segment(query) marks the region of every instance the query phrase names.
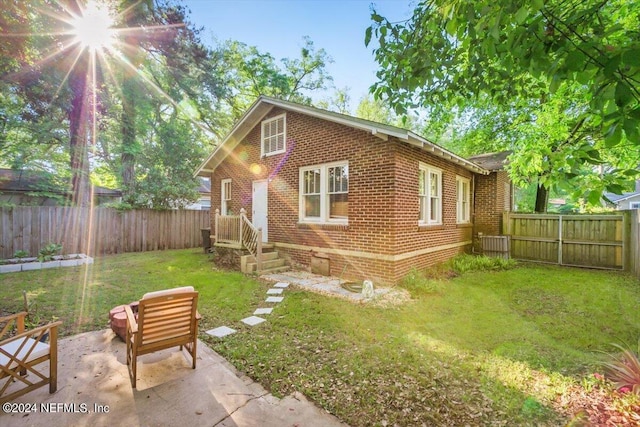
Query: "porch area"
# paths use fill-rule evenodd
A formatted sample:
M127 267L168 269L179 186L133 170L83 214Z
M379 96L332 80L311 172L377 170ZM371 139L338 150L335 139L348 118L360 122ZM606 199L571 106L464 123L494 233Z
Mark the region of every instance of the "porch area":
M247 217L246 210L242 208L239 215L222 215L219 209L215 209L214 224L213 247L224 248L241 251L239 263L242 273L248 273L266 274L282 272L289 269L286 262L275 249L275 245L264 241L262 229L255 227Z

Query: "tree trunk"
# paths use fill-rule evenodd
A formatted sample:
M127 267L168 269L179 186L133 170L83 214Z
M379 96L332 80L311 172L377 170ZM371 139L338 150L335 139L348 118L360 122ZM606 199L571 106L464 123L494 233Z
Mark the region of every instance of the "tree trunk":
M81 66L85 61L79 61L76 65L75 70L71 73L69 82L72 93L71 108L69 112L70 128L70 164L72 175L71 183L72 187L71 201L73 205L83 207L91 204L90 195L89 172L87 120L88 118L89 99L87 91L87 84L86 67Z
M543 184L538 184L536 195L535 207L534 211L537 213L546 213L547 211L548 197L549 193L547 188Z
M136 176L135 165L138 148L136 130L137 113L136 108L136 96L138 96L136 85L136 71L126 70L123 76L122 85L122 113L121 124L122 140L121 173L123 201L132 205L136 205ZM148 0L141 1L131 0L124 0L121 5L122 9L126 10L124 23L127 28L134 28L142 25L140 21L152 7L154 1ZM128 47L124 52L133 70L138 70L143 58L139 48L140 42L134 34L124 34L123 44Z
M134 77L126 77L123 82L122 111L121 125L122 135L121 176L122 180L123 202L131 204L135 204L135 195L136 191L135 186L136 181L135 170L136 134L135 124L136 118L136 107L135 102L134 83L130 80Z

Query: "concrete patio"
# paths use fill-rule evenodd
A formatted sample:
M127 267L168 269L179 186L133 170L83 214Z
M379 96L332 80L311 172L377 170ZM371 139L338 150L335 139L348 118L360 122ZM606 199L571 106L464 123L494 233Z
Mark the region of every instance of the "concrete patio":
M139 357L137 389L132 389L128 374L125 344L110 330L86 333L59 340L58 389L55 394L48 394L48 387L42 387L17 399L13 403L35 404L38 412L6 413L0 410L0 426L110 426L117 425L140 426L214 426L218 427L245 426L328 426L346 426L335 417L314 405L298 393L279 399L269 394L257 383L239 373L233 366L203 343L198 341L197 369L193 370L185 357L177 348Z

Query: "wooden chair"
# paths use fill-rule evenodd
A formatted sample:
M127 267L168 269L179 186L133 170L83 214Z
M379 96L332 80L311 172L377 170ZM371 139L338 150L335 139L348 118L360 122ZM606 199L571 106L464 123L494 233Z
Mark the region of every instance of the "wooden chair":
M192 286L148 293L139 301L137 321L129 305L124 307L127 317L127 334L126 338L127 352L127 363L133 388L136 388L137 360L138 356L177 346L186 348L192 359L192 368L196 369L196 348L198 336L198 323L200 316L197 311L198 293L194 291Z
M49 393L54 393L57 389L57 327L63 323L59 321L25 331L25 318L28 312L22 312L0 318L0 325L2 329L0 333L0 403L5 403L42 386L49 384ZM40 369L36 369L36 365L49 361L48 375Z

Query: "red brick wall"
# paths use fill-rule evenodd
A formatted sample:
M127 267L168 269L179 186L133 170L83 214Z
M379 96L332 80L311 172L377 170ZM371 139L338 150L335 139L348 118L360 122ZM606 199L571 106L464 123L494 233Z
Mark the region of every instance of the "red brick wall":
M385 141L365 131L288 111L286 115L287 138L287 153L260 158L260 124L256 126L212 174L212 213L220 206L220 187L222 179L232 178L232 200L230 206L235 214L243 207L251 217L251 204L252 180L269 179L268 208L269 212L268 239L297 264L310 265L312 246L329 255L332 275L390 283L396 282L413 267L420 268L442 261L466 248L455 244L472 240L472 225L456 225L456 175L472 179L474 174L461 167L393 138ZM299 191L299 168L308 166L347 160L349 163L349 225L311 225L298 223ZM443 193L443 225L419 228L418 175L419 161L442 169ZM406 255L444 245L452 246L436 252ZM273 109L266 118L281 114L283 110ZM291 247L299 244L306 248Z
M507 172L503 171L494 172L487 176L476 176L475 207L475 232L487 235L500 235L502 230L502 216L503 212L512 210L511 202L512 198L511 191L511 184Z

